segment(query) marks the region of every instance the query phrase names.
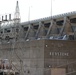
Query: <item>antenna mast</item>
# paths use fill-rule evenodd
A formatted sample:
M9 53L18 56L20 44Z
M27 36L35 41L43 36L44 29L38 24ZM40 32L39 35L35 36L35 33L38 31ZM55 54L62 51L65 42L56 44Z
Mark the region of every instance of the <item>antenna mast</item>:
M52 19L52 0L51 1L51 21Z

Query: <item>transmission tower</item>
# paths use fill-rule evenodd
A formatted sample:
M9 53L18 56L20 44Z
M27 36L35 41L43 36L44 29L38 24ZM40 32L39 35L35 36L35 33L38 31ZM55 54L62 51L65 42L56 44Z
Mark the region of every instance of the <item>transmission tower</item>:
M15 23L19 23L21 19L20 16L19 4L17 0L16 7L14 17L14 19Z
M18 53L15 49L15 45L19 43L16 43L19 41L21 32L21 27L20 23L21 17L20 17L19 4L17 0L16 7L14 17L14 40L12 44L13 51L16 56L16 57L20 63L20 75L24 75L23 66L23 61L21 57L19 55L20 52L18 51ZM21 48L19 50L22 50L22 47L20 45L16 48Z

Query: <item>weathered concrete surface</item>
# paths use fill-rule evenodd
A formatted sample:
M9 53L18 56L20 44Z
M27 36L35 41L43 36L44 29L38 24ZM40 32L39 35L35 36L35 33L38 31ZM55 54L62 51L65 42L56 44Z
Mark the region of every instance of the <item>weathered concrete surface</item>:
M45 73L44 71L45 75L47 75L49 73L50 75L51 71L51 68L62 68L60 69L65 68L66 72L67 73L71 72L76 71L76 41L68 41L64 40L66 41L60 40L45 40L44 54L44 63ZM72 74L76 74L76 73L72 73Z
M19 71L22 65L21 63L20 65L20 60L24 61L23 62L23 67L25 75L26 74L30 74L31 72L31 75L43 75L44 65L44 41L42 40L40 41L29 41L25 42L27 41L21 42L15 42L15 44L11 43L5 43L7 44L2 43L0 46L0 58L3 59L8 59L12 61L12 62L15 66L17 69L18 67Z
M0 46L0 58L3 59L8 59L12 61L12 63L16 66L14 67L13 65L13 67L16 71L17 69L20 70L22 65L23 65L24 73L27 75L31 74L32 75L48 75L46 74L50 75L51 73L51 69L54 68L65 68L65 69L68 74L69 71L76 70L76 63L74 63L76 61L76 41L72 41L64 40L66 41L60 40L32 40L34 41L30 41L16 42L15 44L13 43L1 43ZM20 64L20 60L24 61L23 62L23 64ZM73 64L72 64L68 66L69 63L73 63ZM71 68L68 68L69 67Z

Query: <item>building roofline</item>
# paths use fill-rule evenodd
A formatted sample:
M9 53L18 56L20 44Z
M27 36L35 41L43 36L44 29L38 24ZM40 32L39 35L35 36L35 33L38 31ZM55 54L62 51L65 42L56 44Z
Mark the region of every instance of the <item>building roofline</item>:
M34 20L23 22L21 22L21 25L32 23L36 23L42 21L50 20L51 18L54 19L63 18L61 17L69 16L76 15L76 11L72 11L74 12L63 13L63 14L56 15L49 17L51 16L47 17L46 17Z

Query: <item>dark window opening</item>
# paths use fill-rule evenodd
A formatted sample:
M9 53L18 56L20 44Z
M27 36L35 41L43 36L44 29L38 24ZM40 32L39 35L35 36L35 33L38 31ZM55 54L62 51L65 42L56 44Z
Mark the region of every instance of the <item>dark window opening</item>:
M27 31L28 29L28 27L24 27L24 31Z
M70 20L71 23L76 23L76 18L73 18L71 19Z
M38 29L39 25L35 25L34 28L34 29Z
M64 21L62 19L61 21L57 21L56 24L60 26L62 26Z
M49 28L50 24L51 23L46 23L43 25L47 28Z

